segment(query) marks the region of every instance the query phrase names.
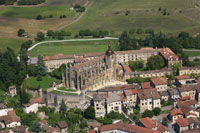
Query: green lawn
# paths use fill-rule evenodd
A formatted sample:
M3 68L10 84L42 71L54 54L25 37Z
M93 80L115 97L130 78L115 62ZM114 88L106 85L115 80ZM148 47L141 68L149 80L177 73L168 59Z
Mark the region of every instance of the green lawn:
M20 49L21 45L24 41L24 40L17 39L5 38L0 38L0 51L5 49L5 48L9 47L15 51L15 53L18 53Z
M190 56L200 56L200 52L196 51L184 51L185 55Z
M66 89L65 87L61 87L57 89L60 90L72 92L76 92L76 90L72 89Z
M42 55L46 55L51 56L58 53L68 54L79 54L88 53L101 52L105 52L107 48L109 43L111 43L113 49L115 49L118 41L116 40L105 40L103 41L92 41L74 42L57 43L53 43L43 44L38 46L31 51L30 52L31 55L34 56Z
M114 31L116 35L119 35L122 31L131 29L132 28L136 29L139 28L147 29L151 28L158 32L161 31L167 33L174 33L182 31L186 31L200 27L199 23L191 20L185 17L178 13L178 10L186 9L195 7L195 0L122 0L94 0L94 2L83 17L77 22L65 28L68 31L77 32L81 29L101 29L105 30ZM158 8L166 9L166 11L172 13L168 16L163 16L161 12L158 11ZM127 17L125 14L126 10L130 10L130 13Z
M25 80L24 83L24 87L28 89L35 90L37 90L40 84L41 88L42 86L43 91L46 91L47 88L49 88L51 83L54 82L61 82L55 78L50 77L46 76L44 77L42 77L42 81L37 81L37 78L35 77L31 77Z
M49 15L53 15L53 17L59 17L61 15L66 15L67 17L68 18L73 16L77 13L75 11L71 11L69 10L69 6L43 6L39 7L9 7L0 12L0 16L6 17L21 18L35 19L38 14L39 16L39 14L43 16L48 17Z
M72 95L79 95L76 93L72 93L62 92L55 90L53 91L52 92L52 93L59 94Z

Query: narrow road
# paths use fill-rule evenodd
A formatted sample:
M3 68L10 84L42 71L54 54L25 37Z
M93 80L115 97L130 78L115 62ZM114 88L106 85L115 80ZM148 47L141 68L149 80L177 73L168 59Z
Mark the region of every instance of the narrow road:
M101 38L87 39L75 39L61 40L46 41L45 41L34 44L33 46L28 49L28 51L30 51L39 45L47 43L52 43L67 42L72 42L81 41L79 42L84 41L93 41L108 40L118 40L118 38L110 37L103 37L105 38Z
M71 22L64 25L58 28L57 30L60 30L73 24L79 21L86 13L91 6L94 2L94 0L90 1L92 2L89 2L88 6L86 8L85 12L81 13L81 15L78 15L80 16L73 18L75 19L71 21Z

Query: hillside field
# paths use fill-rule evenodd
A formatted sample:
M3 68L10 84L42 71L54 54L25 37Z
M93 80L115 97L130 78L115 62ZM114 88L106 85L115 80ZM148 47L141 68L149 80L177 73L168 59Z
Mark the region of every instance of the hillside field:
M118 41L116 40L104 40L102 41L94 41L72 42L57 43L53 43L43 44L38 46L32 50L31 49L30 53L32 56L45 55L51 56L58 53L62 53L67 55L74 54L94 53L97 52L105 52L107 49L109 43L111 44L112 48L113 49L115 50L117 46Z
M75 33L82 29L95 29L99 30L101 29L111 31L118 35L123 31L126 30L142 28L143 29L153 29L158 32L161 31L165 33L176 33L182 31L188 31L188 32L196 30L197 32L200 28L200 25L198 19L198 15L200 19L200 15L187 14L187 11L192 10L198 12L200 12L197 6L198 0L94 0L92 6L88 10L84 16L78 22L73 24L68 27L65 27L65 30L74 32ZM164 11L166 12L166 15L163 15ZM126 12L129 12L126 17ZM159 10L160 7L160 12Z

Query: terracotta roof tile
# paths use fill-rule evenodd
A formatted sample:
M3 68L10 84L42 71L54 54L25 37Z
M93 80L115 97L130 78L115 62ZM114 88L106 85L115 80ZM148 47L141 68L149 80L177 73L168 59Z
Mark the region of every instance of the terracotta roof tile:
M170 61L175 61L179 60L179 58L171 49L167 48L163 48L160 50L160 54L164 57L162 58L166 58L164 59Z
M189 125L188 120L184 118L179 118L176 120L177 124L181 127L184 127Z
M155 85L164 85L165 84L166 85L167 84L167 80L165 78L161 77L162 78L151 78L151 82Z
M189 79L191 78L187 75L179 75L181 76L176 76L177 81L178 80Z
M161 132L149 129L142 127L141 127L134 125L124 123L120 122L119 123L107 125L105 125L98 127L101 133L102 132L113 130L117 130L116 129L128 132L137 133L159 133Z
M123 67L126 73L127 72L132 72L132 71L128 65L123 65Z
M171 116L175 116L180 114L183 115L183 111L182 113L181 109L174 108L170 113Z
M141 88L144 89L152 89L152 85L151 87L150 82L143 82L145 83L141 83Z
M154 99L160 99L160 96L157 90L155 89L141 89L143 90L138 90L139 92L138 96L140 100L141 99L142 100L151 98Z

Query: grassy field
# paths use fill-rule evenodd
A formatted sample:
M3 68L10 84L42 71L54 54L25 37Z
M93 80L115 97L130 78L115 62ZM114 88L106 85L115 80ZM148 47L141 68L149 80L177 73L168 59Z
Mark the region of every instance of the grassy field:
M56 79L51 77L44 76L46 77L42 77L42 81L37 81L37 78L35 77L31 77L25 80L24 83L24 87L29 89L36 90L39 86L40 85L42 87L43 91L46 91L47 88L49 88L51 83L55 81L60 82Z
M49 15L53 15L53 17L60 17L61 15L65 15L70 18L71 17L75 15L76 13L75 11L71 11L69 10L69 6L43 6L41 7L9 7L0 12L0 16L3 17L21 18L35 19L37 15L40 15L45 17L49 17Z
M15 52L17 54L19 52L21 44L25 41L23 40L18 39L4 38L0 38L0 51L1 51L8 47L12 48Z
M116 49L116 45L118 41L116 40L106 40L102 41L93 41L75 42L71 42L57 43L53 43L43 44L38 46L31 51L30 52L30 53L32 56L45 55L51 56L58 53L69 54L79 54L88 53L101 52L105 52L107 48L109 43L111 44L113 49Z
M76 13L76 11L70 11L69 9L73 4L77 3L81 3L83 4L87 2L87 0L47 0L47 2L40 5L32 6L0 6L0 37L18 38L17 37L17 33L18 29L25 29L26 32L28 32L30 39L34 39L37 33L37 32L41 31L45 33L48 30L55 30L63 25L65 25L69 23L74 20L74 18L80 13ZM40 15L44 17L45 19L40 20L36 20L36 15ZM68 17L64 19L60 19L61 15L65 15ZM51 14L54 18L48 18Z
M179 11L183 11L187 9L194 9L197 0L122 0L124 1L118 0L94 0L94 2L83 17L78 22L71 25L65 29L69 31L77 32L81 29L102 29L111 31L115 31L115 34L119 35L122 31L132 29L130 28L137 29L137 28L150 29L148 28L154 29L157 31L161 31L167 33L174 33L182 31L188 31L192 29L200 28L200 25L198 21L190 20L192 19L182 15ZM163 16L163 10L165 8L170 15ZM125 13L127 9L130 15L126 16ZM157 11L161 7L162 11Z
M190 56L188 57L193 56L200 56L200 52L196 51L184 51L185 55Z

